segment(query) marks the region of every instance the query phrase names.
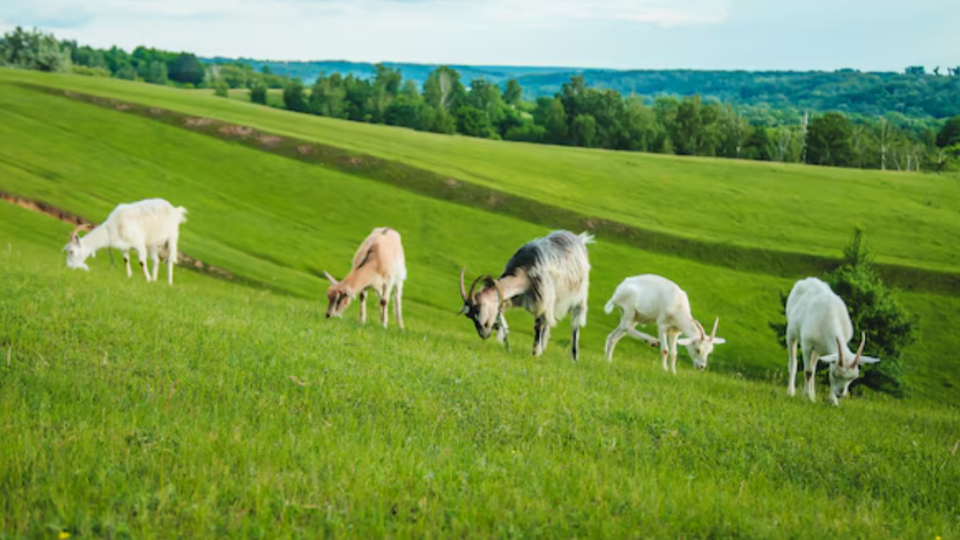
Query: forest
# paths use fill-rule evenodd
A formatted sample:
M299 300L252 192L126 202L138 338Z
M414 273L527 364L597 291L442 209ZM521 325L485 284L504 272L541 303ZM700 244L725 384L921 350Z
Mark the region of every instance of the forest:
M447 65L433 68L421 83L405 77L397 65L375 64L371 76L322 74L306 85L300 78L275 73L268 63L255 67L246 61L204 62L194 54L139 47L128 53L121 48L97 49L70 41L58 41L53 35L17 28L0 40L0 65L47 71L68 71L82 75L112 77L187 88L212 88L221 97L245 88L252 102L267 105L269 92L282 92L282 106L291 111L361 122L399 126L416 130L501 140L607 149L892 170L941 172L960 168L960 77L960 67L929 75L922 66L910 66L901 74L865 74L853 71L785 76L756 72L729 72L721 82L710 72L642 72L648 81L626 93L608 86L622 87L639 72L619 72L618 79L603 71L569 75L529 74L498 81L481 77L466 81L460 71ZM808 98L797 97L812 78L818 87L834 87ZM552 85L557 91L530 99ZM540 83L532 93L528 85L532 79ZM882 91L868 89L871 84L884 86Z

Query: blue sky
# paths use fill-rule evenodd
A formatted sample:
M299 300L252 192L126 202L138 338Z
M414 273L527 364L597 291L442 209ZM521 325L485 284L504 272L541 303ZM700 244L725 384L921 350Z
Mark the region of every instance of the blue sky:
M502 65L536 65L628 68L749 69L832 69L850 67L866 70L900 70L907 65L960 66L960 0L622 0L3 0L0 4L0 32L18 26L33 26L103 48L116 44L129 49L141 44L173 50L187 50L206 56L240 56L289 60L332 59Z

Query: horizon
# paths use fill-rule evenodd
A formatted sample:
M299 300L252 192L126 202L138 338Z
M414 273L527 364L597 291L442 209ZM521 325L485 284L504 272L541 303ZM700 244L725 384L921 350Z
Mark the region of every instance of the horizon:
M906 66L953 67L960 65L960 35L951 24L960 18L960 4L941 0L921 0L908 6L878 5L862 0L837 5L823 0L771 4L758 0L596 0L533 0L517 7L506 0L209 0L32 0L16 0L0 5L0 31L7 32L18 26L39 29L98 48L120 47L129 50L138 46L194 53L202 57L265 59L284 62L310 62L317 58L343 58L351 62L617 70L765 71L834 71L849 68L865 72L902 72Z

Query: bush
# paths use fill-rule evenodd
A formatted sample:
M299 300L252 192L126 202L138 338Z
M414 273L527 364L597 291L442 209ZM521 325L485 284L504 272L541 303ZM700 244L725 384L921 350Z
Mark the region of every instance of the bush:
M859 345L860 331L866 334L865 355L879 357L881 362L870 365L866 364L861 366L863 377L853 384L862 384L872 389L902 398L906 393L903 350L915 341L914 328L916 320L901 304L896 291L887 287L872 266L873 254L863 243L862 231L857 228L849 245L845 247L842 265L824 275L823 279L846 304L854 327L853 348ZM769 323L781 344L785 347L786 323L779 321ZM784 313L788 294L781 291L781 305Z
M224 97L224 98L228 97L228 93L229 87L227 83L222 80L218 80L214 86L214 95L220 97Z
M902 305L895 290L886 287L872 265L873 255L862 243L862 232L858 229L849 245L844 249L844 264L826 275L825 280L846 303L856 332L854 341L859 342L859 331L866 333L865 354L881 358L881 363L863 366L863 378L859 381L869 388L901 397L905 394L903 350L915 341L914 332L915 320Z
M267 88L261 84L259 84L250 89L250 102L265 105L267 101Z
M106 77L110 77L110 73L107 69L99 67L91 67L74 64L71 69L72 73L83 76Z

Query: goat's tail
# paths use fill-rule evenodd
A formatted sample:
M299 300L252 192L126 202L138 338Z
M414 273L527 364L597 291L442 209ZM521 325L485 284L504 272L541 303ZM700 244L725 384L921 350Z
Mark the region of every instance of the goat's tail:
M582 232L579 236L581 242L585 245L594 243L595 239L595 236L587 232Z
M187 222L186 213L187 215L187 210L184 206L180 206L176 208L177 212L180 214L180 219L179 223L183 223Z
M617 305L613 298L611 298L606 304L604 310L606 314L611 314Z

